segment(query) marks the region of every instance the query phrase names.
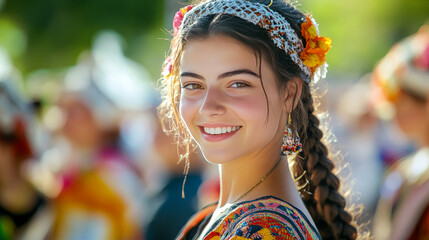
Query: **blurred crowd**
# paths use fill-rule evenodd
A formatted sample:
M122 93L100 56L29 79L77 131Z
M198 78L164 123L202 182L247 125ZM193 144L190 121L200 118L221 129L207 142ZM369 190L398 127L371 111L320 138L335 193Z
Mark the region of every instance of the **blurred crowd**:
M41 69L23 79L5 51L0 48L0 239L118 240L144 239L149 240L172 240L190 216L203 206L216 201L219 192L215 166L208 164L196 149L190 158L190 170L184 174L185 163L178 162L176 139L164 133L156 111L160 98L156 90L156 79L151 79L145 68L123 56L119 34L107 30L98 34L91 49L81 53L75 66L58 69ZM336 167L351 185L342 187L351 193L350 204L362 205L359 223L366 227L376 239L428 239L429 233L429 26L423 26L419 32L396 44L368 75L363 76L359 81L329 85L323 108L331 115L330 127L337 139L333 148L340 151L344 161ZM318 91L324 95L322 82Z

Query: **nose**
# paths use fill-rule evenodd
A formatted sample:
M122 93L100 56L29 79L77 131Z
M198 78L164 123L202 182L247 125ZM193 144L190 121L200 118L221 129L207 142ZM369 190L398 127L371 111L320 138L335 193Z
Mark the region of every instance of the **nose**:
M206 95L204 100L198 112L202 115L208 116L210 117L224 114L226 109L224 104L224 100L223 100L221 91L215 88L210 88L206 91Z

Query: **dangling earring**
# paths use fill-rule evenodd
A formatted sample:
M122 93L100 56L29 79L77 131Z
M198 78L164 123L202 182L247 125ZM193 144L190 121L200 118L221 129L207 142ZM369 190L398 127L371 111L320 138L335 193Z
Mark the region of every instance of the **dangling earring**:
M300 139L297 131L295 131L295 135L292 130L291 118L291 114L289 114L289 117L287 126L285 130L283 142L281 150L281 155L285 156L301 152L302 150L302 144L300 143Z

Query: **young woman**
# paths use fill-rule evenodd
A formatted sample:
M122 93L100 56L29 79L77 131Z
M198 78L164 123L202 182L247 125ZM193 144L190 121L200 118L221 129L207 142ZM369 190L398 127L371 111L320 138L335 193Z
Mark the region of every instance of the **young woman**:
M331 172L335 165L328 157L328 150L321 140L323 133L319 128L310 86L324 75L326 69L325 56L330 47L330 39L318 36L317 26L312 19L283 1L212 0L184 8L176 14L174 21L175 31L171 46L171 55L166 61L162 80L163 102L160 107L160 114L176 134L185 148L181 156L185 160L195 140L208 162L218 165L221 187L221 193L217 204L204 209L195 215L182 230L177 239L356 239L357 231L352 222L352 217L345 209L346 201L338 191L341 180Z

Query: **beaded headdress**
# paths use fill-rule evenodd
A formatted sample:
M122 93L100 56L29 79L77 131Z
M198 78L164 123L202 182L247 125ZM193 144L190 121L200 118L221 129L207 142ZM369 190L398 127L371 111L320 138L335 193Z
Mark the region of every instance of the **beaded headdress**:
M375 95L380 101L386 100L392 102L396 101L399 95L401 89L406 90L414 95L423 99L426 99L429 93L429 25L425 25L420 28L418 32L398 42L391 48L387 54L376 66L372 74L371 79L377 92Z
M306 47L285 18L275 11L270 8L270 6L245 0L211 0L194 7L190 5L182 9L176 14L174 22L176 34L182 31L186 31L198 18L209 15L216 14L226 14L238 17L262 28L266 30L272 40L277 47L285 51L296 65L309 77L307 81L313 80L315 83L320 79L325 77L327 70L327 65L325 61L325 54L330 49L331 39L318 36L318 32L317 25L314 20L307 15L301 26L303 36L306 40Z

